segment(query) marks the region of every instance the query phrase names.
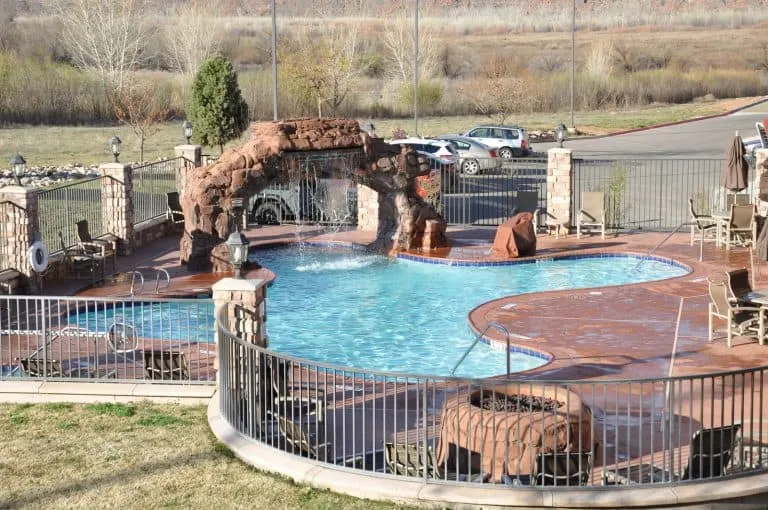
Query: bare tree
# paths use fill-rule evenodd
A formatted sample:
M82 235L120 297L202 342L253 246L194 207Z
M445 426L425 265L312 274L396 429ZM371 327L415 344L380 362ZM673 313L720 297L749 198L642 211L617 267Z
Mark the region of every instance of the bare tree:
M414 64L415 38L412 19L401 16L386 22L380 39L389 62L389 72L392 78L404 83L412 81L414 74ZM419 41L418 73L420 78L426 79L434 76L439 68L439 60L431 31L425 26L421 26L419 32Z
M164 26L164 36L168 52L169 62L173 68L187 77L194 76L203 62L214 55L219 51L221 43L221 36L215 25L215 20L219 1L209 2L198 0L193 0L188 3L178 6L175 10L175 16Z
M478 112L489 117L495 122L503 125L506 119L519 110L528 96L528 82L518 78L509 76L498 76L484 79L480 78L470 81L461 91L473 105Z
M146 57L144 52L151 28L145 13L149 12L147 0L48 0L51 11L61 24L61 38L75 65L81 68L93 70L99 74L106 84L119 91L124 87L126 73L140 66Z
M319 118L323 116L323 105L327 104L331 114L335 114L355 86L362 73L362 69L357 57L357 26L347 27L336 25L328 30L321 39L315 39L307 30L301 33L295 45L287 50L283 62L283 69L289 79L290 85L301 101L316 104Z
M114 94L114 111L119 121L130 126L137 138L139 143L140 161L144 161L144 147L146 139L157 133L161 124L167 120L170 109L170 98L160 90L148 79L143 79L132 75L123 88Z

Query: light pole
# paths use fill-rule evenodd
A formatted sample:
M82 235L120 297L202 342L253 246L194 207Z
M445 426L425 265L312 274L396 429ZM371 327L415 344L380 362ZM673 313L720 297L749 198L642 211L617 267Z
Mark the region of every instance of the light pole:
M418 110L419 88L418 86L419 82L418 72L419 44L419 0L415 0L414 33L414 73L413 94L414 106L413 104L414 112L414 126L415 134L417 137L419 132L418 125Z
M192 124L189 120L185 120L182 125L184 137L185 137L186 143L188 146L191 142L192 130L193 125Z
M276 4L275 0L271 0L272 29L272 60L273 94L273 120L278 121L278 96L277 61L277 33L276 10Z
M570 105L571 127L575 127L574 116L574 100L575 78L575 30L576 26L575 22L576 16L576 0L572 0L572 13L571 36L571 61L570 84Z
M120 138L115 134L109 141L111 151L115 159L115 163L119 162L119 156L121 152L121 142Z
M24 159L19 153L15 153L11 159L10 162L17 185L20 186L22 185L21 178L24 173L26 161Z

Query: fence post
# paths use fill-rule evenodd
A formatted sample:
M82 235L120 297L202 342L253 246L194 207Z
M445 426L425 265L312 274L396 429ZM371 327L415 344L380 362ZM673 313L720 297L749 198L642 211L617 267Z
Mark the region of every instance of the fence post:
M4 245L1 253L7 254L6 266L0 269L14 269L23 275L24 282L30 290L34 292L38 290L38 281L28 261L28 251L30 246L39 236L38 193L37 189L18 186L7 186L0 189L0 202L10 202L16 206L2 208L3 216L0 220L4 225L2 231L4 235L0 241Z
M133 251L135 243L134 228L134 210L132 172L131 165L119 163L107 163L99 166L100 172L103 176L101 193L102 223L104 231L118 238L119 253L123 255L130 255Z
M363 231L377 231L379 222L379 200L378 193L372 189L359 183L357 185L358 194L357 192L357 229Z
M546 220L547 230L554 228L558 229L563 228L567 233L572 223L571 215L573 198L572 181L573 167L572 150L563 148L548 149L547 178L547 216Z
M187 173L193 169L202 166L202 147L198 145L185 144L174 147L174 153L177 158L184 158L178 160L177 177L176 182L178 194L182 195L187 181Z

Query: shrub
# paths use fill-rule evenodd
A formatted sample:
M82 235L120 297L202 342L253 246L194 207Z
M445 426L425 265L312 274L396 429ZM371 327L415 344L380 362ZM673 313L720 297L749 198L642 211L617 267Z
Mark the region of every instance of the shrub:
M422 80L418 87L418 105L420 113L426 115L434 114L438 109L443 97L443 88L441 84L435 81L426 82ZM413 104L413 84L407 83L401 86L398 95L398 106L404 111L409 111Z

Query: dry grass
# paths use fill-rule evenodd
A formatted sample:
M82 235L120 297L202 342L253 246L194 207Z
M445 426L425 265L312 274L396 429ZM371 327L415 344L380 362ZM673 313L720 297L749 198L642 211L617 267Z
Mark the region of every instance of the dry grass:
M361 500L294 484L287 480L256 471L234 458L230 451L217 442L208 428L204 407L184 407L168 405L87 405L49 404L45 405L0 405L0 508L193 508L316 509L325 508L363 509L396 508L396 505Z
M29 166L46 166L78 163L85 164L97 164L111 161L111 157L106 143L113 134L120 136L123 141L121 161L129 162L138 160L138 148L135 137L127 127L94 127L18 126L10 128L0 128L0 168L6 168L11 155L17 151L24 156ZM600 134L721 113L756 100L756 98L743 98L735 100L726 100L680 105L656 105L639 108L584 112L577 112L575 118L577 127L586 134ZM462 132L479 123L490 123L490 118L478 116L422 117L419 122L419 131L423 136ZM158 134L146 141L145 156L147 160L172 157L174 146L184 143L180 123L163 124ZM570 124L569 112L538 113L513 116L509 123L522 125L529 130L548 130L561 121ZM410 135L414 133L412 118L395 119L374 119L378 136L389 137L396 127L404 128ZM240 140L230 143L228 147L240 145L251 136L246 131ZM204 154L218 154L218 148L204 148Z

